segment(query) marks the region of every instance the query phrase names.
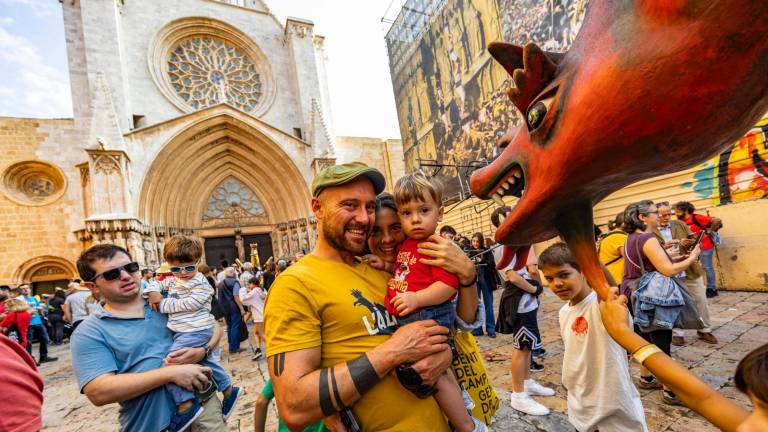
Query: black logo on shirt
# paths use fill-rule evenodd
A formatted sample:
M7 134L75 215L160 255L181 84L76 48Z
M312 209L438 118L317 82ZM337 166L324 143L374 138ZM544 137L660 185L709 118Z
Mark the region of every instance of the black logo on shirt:
M384 305L379 303L373 303L364 297L362 293L356 289L352 289L350 293L355 300L352 306L363 306L371 313L362 317L363 324L370 335L383 334L392 334L396 328L397 324L396 318L389 313Z

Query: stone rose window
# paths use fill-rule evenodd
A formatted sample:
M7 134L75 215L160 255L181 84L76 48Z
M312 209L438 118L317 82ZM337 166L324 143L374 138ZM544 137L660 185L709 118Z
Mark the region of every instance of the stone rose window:
M194 36L181 41L171 53L168 62L168 75L174 91L192 108L197 109L221 103L227 102L247 112L254 111L259 104L262 94L262 86L261 77L252 59L241 49L222 39L206 35L204 36Z
M227 23L210 18L189 17L170 22L160 29L150 42L147 60L150 74L161 93L174 105L183 112L192 112L219 104L226 103L250 115L258 117L266 113L274 102L277 86L269 60L260 47L251 37Z
M63 173L58 167L46 162L33 160L14 163L6 168L2 175L2 184L5 195L16 203L24 205L45 205L57 200L64 192L66 188L66 180Z

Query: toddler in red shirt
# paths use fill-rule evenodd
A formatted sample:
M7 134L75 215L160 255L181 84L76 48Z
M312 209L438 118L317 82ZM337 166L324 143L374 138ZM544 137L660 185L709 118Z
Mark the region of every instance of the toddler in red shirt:
M434 320L439 324L453 330L455 318L455 298L459 284L458 277L438 267L421 264L421 258L429 258L417 252L419 244L435 233L443 214L441 186L436 179L431 179L420 173L403 176L396 184L394 194L402 227L408 238L399 246L393 277L389 282L385 303L388 310L397 317L399 325L421 320ZM433 395L444 413L458 432L487 431L486 425L470 415L463 399L459 385L452 373L447 371L438 380L433 388L421 385L410 365L402 365L397 368L398 377L405 387L421 397ZM453 339L450 335L448 344L453 344Z

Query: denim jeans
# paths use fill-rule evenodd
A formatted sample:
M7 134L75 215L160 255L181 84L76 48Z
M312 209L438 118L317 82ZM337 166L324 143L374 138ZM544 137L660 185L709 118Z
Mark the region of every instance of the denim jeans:
M493 335L496 333L494 316L493 295L491 288L484 279L478 278L477 286L478 298L482 295L485 311L485 323L486 333L489 335ZM478 334L482 334L481 330Z
M706 287L707 291L716 291L716 277L713 259L715 250L714 248L706 251L701 251L700 255L700 259L704 269L706 277Z
M183 333L179 332L175 333L173 337L173 343L169 352L177 351L182 348L195 348L204 346L209 341L213 334L213 327L199 331ZM231 380L228 374L219 363L219 357L220 351L218 347L211 354L211 355L200 362L201 365L211 368L212 372L212 377L218 388L222 391L231 385ZM176 405L194 399L195 393L187 390L174 384L166 384L166 388L171 394Z
M239 331L239 327L240 321L242 317L239 311L234 309L230 310L225 310L225 319L227 327L227 335L229 347L230 352L238 350L240 347Z
M43 359L48 357L48 345L49 339L47 331L44 325L40 324L30 325L28 328L27 338L28 342L26 349L29 354L32 355L32 344L33 332L37 336L39 344L39 359L37 360Z

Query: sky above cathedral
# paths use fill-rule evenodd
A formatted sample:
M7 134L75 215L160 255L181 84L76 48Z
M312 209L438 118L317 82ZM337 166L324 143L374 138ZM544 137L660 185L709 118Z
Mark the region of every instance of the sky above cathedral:
M282 24L288 16L312 20L315 24L315 33L325 37L331 107L336 135L399 138L399 131L384 39L385 29L381 23L381 18L395 0L341 1L337 0L267 0L267 4ZM61 6L58 0L0 0L0 116L55 118L72 117L72 108Z

